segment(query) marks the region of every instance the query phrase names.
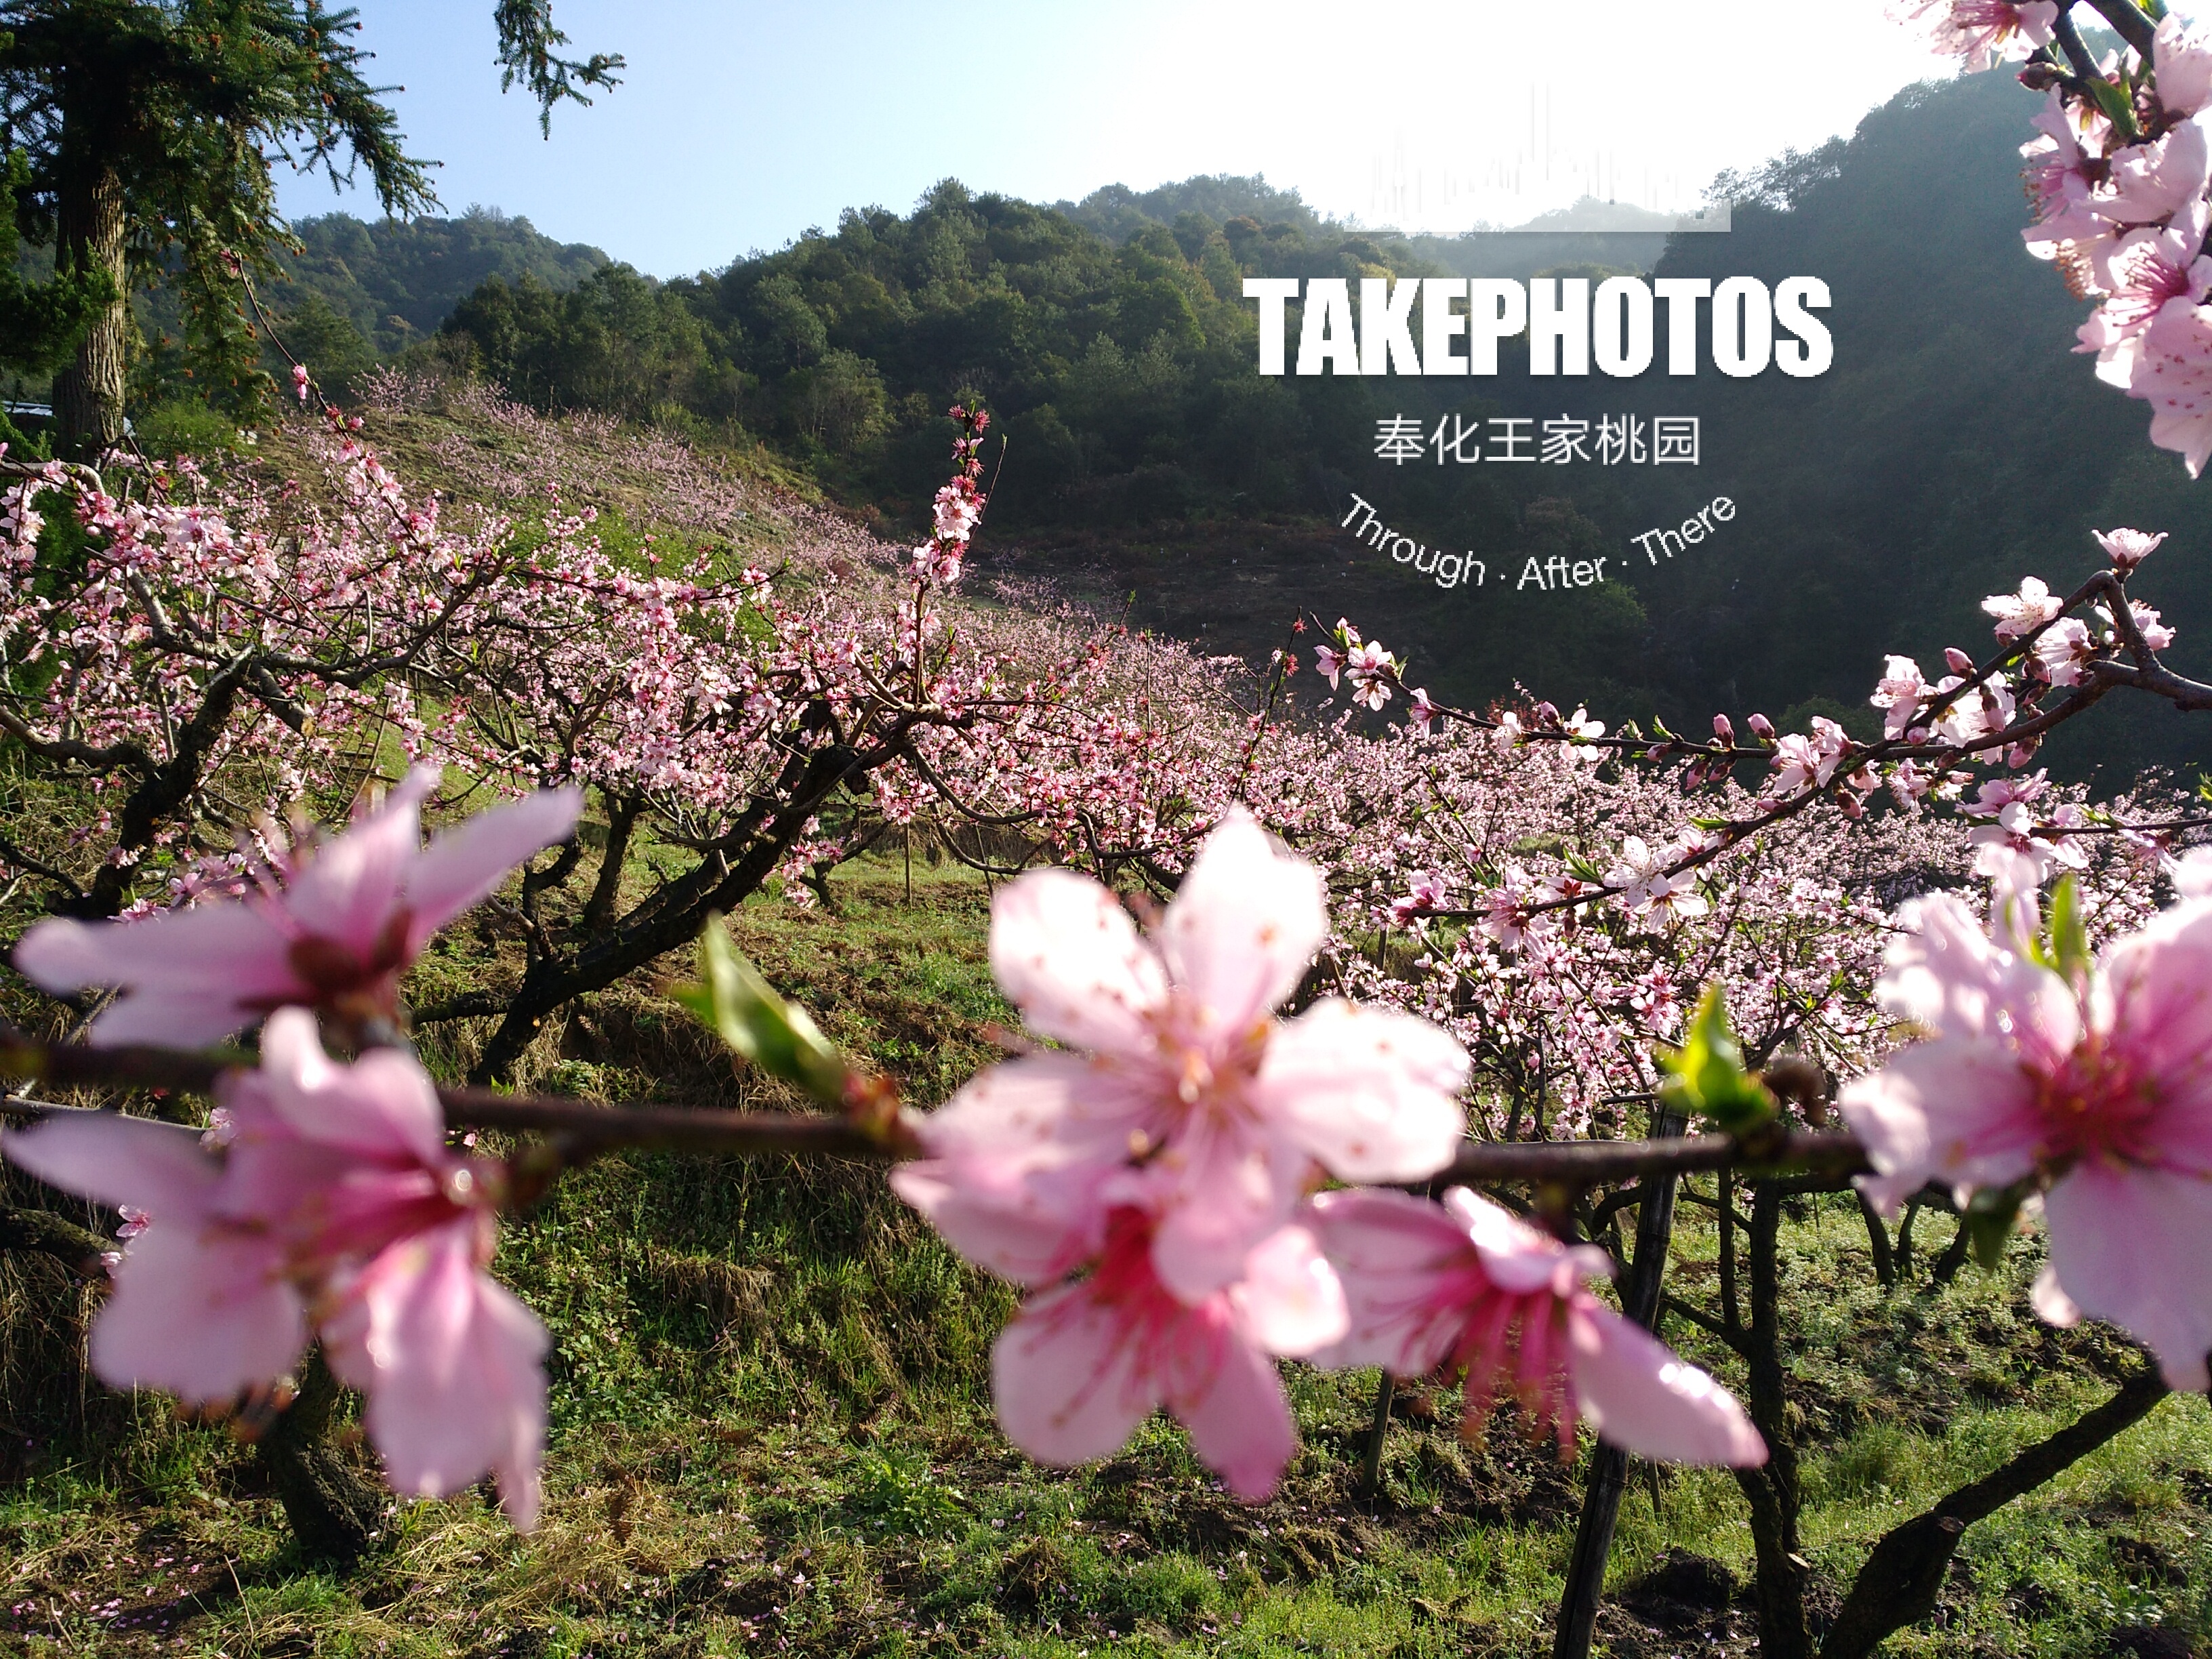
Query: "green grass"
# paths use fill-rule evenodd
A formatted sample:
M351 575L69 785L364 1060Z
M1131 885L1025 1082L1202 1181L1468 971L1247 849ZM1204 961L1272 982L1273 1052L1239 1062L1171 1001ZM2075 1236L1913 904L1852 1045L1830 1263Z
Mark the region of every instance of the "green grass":
M393 1506L388 1544L343 1577L300 1561L250 1455L218 1429L178 1423L162 1401L82 1389L68 1363L84 1304L40 1263L0 1257L0 1334L18 1362L0 1409L0 1652L46 1656L1430 1656L1546 1654L1579 1492L1576 1473L1501 1413L1478 1444L1460 1439L1452 1391L1403 1390L1373 1501L1354 1491L1375 1380L1285 1368L1305 1444L1276 1501L1247 1509L1218 1492L1173 1425L1157 1420L1107 1464L1068 1473L1028 1464L995 1431L984 1389L988 1348L1014 1297L955 1260L863 1170L634 1156L580 1170L504 1236L499 1268L552 1330L553 1433L545 1522L519 1540L477 1493ZM1806 1540L1819 1605L1831 1606L1880 1532L2102 1399L2122 1355L2106 1334L2048 1330L2026 1308L2033 1243L2002 1275L1883 1292L1874 1285L1858 1213L1843 1200L1808 1204L1787 1229L1784 1287L1808 1455ZM2201 1401L2170 1400L2123 1439L1968 1534L1936 1625L1896 1638L1899 1654L2092 1655L2122 1625L2212 1628L2212 1427ZM1011 1020L983 961L988 893L968 872L915 862L912 902L896 856L838 872L834 913L757 900L734 919L741 945L836 1036L929 1105L994 1054L986 1026ZM1635 1583L1675 1550L1749 1572L1742 1502L1725 1474L1637 1468L1621 1515L1602 1637L1615 1655L1749 1651L1746 1603L1690 1612L1638 1599ZM642 984L592 999L532 1054L537 1080L615 1097L775 1098ZM459 929L418 970L432 984L475 981L507 947ZM1672 1283L1686 1297L1709 1295L1716 1242L1692 1210L1675 1243ZM1668 1330L1690 1353L1731 1376L1735 1363L1696 1333Z

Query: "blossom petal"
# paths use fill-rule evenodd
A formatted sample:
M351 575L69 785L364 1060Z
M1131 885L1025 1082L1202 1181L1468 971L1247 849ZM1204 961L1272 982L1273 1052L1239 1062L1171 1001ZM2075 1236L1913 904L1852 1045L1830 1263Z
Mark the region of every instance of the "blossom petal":
M2071 1051L2081 1036L2078 1006L2059 975L1993 943L1973 913L1948 894L1911 901L1900 915L1906 930L1889 947L1878 990L1882 1005L1894 1013L1953 1036L2007 1036L2036 1060L2054 1060Z
M1280 1229L1248 1255L1243 1278L1228 1292L1243 1328L1256 1344L1268 1352L1292 1357L1307 1355L1342 1340L1349 1328L1346 1297L1336 1273L1310 1230L1295 1224Z
M1278 1140L1262 1139L1210 1120L1195 1125L1168 1154L1106 1188L1109 1200L1135 1204L1160 1216L1152 1247L1152 1267L1162 1284L1185 1304L1194 1304L1240 1279L1249 1252L1286 1221L1302 1196L1303 1177L1310 1166L1302 1153Z
M994 1395L999 1419L1010 1441L1031 1457L1053 1466L1073 1466L1109 1455L1119 1449L1159 1401L1158 1384L1139 1369L1136 1347L1116 1310L1093 1297L1087 1284L1078 1284L1034 1297L1000 1334L993 1351Z
M222 1165L202 1149L198 1134L182 1127L112 1113L56 1115L25 1131L0 1133L0 1156L58 1189L112 1206L126 1206L151 1216L196 1222L207 1214L222 1174Z
M2212 900L2212 847L2195 848L2181 857L2172 868L2171 875L2177 890L2185 900Z
M2189 902L2155 917L2142 931L2119 941L2106 952L2094 985L2092 1020L2142 1073L2160 1079L2158 1139L2161 1159L2202 1174L2212 1174L2212 905Z
M1707 1373L1687 1364L1642 1328L1584 1297L1569 1316L1568 1339L1574 1384L1582 1413L1606 1441L1656 1461L1700 1465L1757 1466L1767 1461L1767 1447L1738 1402Z
M27 933L13 951L13 966L46 990L60 994L96 987L123 987L125 994L94 1020L89 1038L97 1046L138 1043L192 1048L220 1041L252 1023L266 1006L307 994L289 961L289 941L259 903L213 903L131 921L86 922L59 917L41 921Z
M192 1403L227 1401L249 1388L273 1384L295 1365L306 1345L308 1328L301 1299L284 1275L280 1249L268 1237L185 1217L155 1215L131 1243L115 1274L115 1290L94 1325L89 1354L94 1372L115 1388L157 1387Z
M396 1491L441 1496L463 1489L489 1470L497 1475L508 1513L519 1528L527 1530L537 1516L538 1464L545 1435L545 1389L541 1364L548 1338L536 1316L476 1266L477 1218L468 1217L433 1231L406 1238L382 1251L348 1288L339 1310L323 1327L332 1370L368 1396L364 1421Z
M2013 1052L1997 1042L1938 1040L1905 1049L1878 1072L1853 1080L1838 1094L1838 1110L1866 1149L1876 1174L1858 1182L1869 1197L1888 1212L1932 1177L1961 1186L2006 1185L2031 1172L2045 1132L2034 1108L2034 1085Z
M1166 913L1160 931L1160 949L1176 983L1188 994L1204 1023L1202 1035L1215 1042L1233 1042L1265 1018L1293 992L1327 931L1326 893L1321 874L1307 861L1284 852L1248 813L1236 808L1206 837Z
M304 1009L289 1006L270 1016L262 1038L263 1066L256 1073L234 1074L233 1090L256 1092L286 1124L305 1139L328 1146L372 1155L396 1153L434 1165L443 1157L445 1123L434 1084L418 1061L397 1049L374 1048L349 1065L341 1066L329 1060L321 1045L314 1017Z
M2188 1174L2085 1160L2056 1184L2044 1200L2052 1267L2058 1288L2081 1315L2119 1326L2154 1351L2170 1386L2180 1392L2203 1392L2208 1383L2207 1352L2212 1350L2212 1279L2202 1268L2212 1254L2212 1182Z
M1431 1371L1448 1356L1464 1323L1464 1297L1480 1288L1474 1251L1464 1229L1441 1206L1403 1194L1369 1188L1322 1193L1310 1200L1304 1214L1323 1251L1334 1267L1346 1302L1348 1325L1343 1340L1308 1357L1325 1370L1378 1364L1403 1377Z
M1001 888L993 900L989 951L992 969L1003 993L1020 1008L1029 1026L1042 1035L1098 1052L1131 1058L1148 1057L1155 1045L1145 1018L1167 997L1167 981L1158 957L1140 939L1127 913L1103 885L1069 870L1046 869L1027 872Z
M495 891L510 872L538 851L564 841L574 832L583 803L582 791L572 787L538 792L477 814L434 838L406 869L403 899L409 910L410 955L436 930Z
M1255 1103L1340 1179L1358 1182L1411 1182L1449 1165L1466 1133L1465 1114L1455 1097L1466 1080L1469 1062L1462 1048L1442 1029L1412 1015L1329 999L1273 1031L1251 1093Z
M1273 1495L1285 1466L1297 1447L1296 1428L1276 1366L1267 1356L1231 1334L1222 1342L1208 1382L1198 1391L1171 1390L1170 1406L1188 1430L1194 1452L1219 1476L1231 1494L1245 1503L1262 1503Z
M1613 1263L1601 1248L1587 1245L1569 1248L1470 1188L1454 1187L1443 1195L1444 1208L1461 1224L1474 1249L1483 1273L1495 1286L1513 1294L1527 1294L1547 1288L1567 1295L1584 1280L1610 1277Z
M405 874L421 848L420 807L439 781L440 768L426 765L414 768L375 809L356 820L347 831L319 848L284 891L284 907L306 933L343 945L364 963L372 957L400 900Z
M1148 1120L1147 1103L1130 1094L1115 1076L1079 1055L1046 1052L1000 1064L975 1075L948 1103L924 1119L919 1131L928 1156L898 1166L890 1176L895 1192L921 1212L963 1258L1019 1283L1035 1285L1056 1281L1103 1243L1105 1210L1102 1189L1127 1156L1129 1136Z

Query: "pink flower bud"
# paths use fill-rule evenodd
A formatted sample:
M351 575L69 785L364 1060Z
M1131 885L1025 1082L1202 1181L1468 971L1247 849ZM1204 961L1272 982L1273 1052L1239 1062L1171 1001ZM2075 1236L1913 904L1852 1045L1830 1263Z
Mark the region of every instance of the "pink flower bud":
M1747 726L1755 736L1768 742L1773 741L1776 736L1776 730L1772 724L1763 714L1754 713L1747 720Z

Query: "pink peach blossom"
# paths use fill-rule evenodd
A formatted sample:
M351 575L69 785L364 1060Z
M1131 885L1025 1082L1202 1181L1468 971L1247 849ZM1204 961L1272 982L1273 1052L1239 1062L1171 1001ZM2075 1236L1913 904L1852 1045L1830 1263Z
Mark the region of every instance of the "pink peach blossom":
M2063 602L2051 593L2045 581L2032 575L2022 580L2018 593L1991 596L1983 600L1982 610L1999 619L1993 631L1999 641L2009 641L2033 630L2059 614Z
M2156 92L2160 109L2170 117L2186 118L2197 114L2212 102L2212 44L2201 31L2194 30L2179 13L2169 12L2160 21L2154 37L2154 61Z
M393 1017L398 976L435 930L489 895L516 864L571 833L581 804L575 788L544 792L480 813L421 846L419 807L438 782L436 768L417 768L374 810L243 902L210 903L130 921L43 921L15 946L13 965L43 988L58 993L119 986L124 995L92 1023L94 1044L148 1043L190 1048L221 1040L285 1004L331 1009L349 1018Z
M266 1023L259 1070L228 1073L217 1088L223 1119L204 1146L169 1127L111 1115L59 1118L0 1139L12 1162L65 1190L144 1212L148 1222L123 1253L115 1294L94 1328L94 1358L99 1375L117 1386L160 1386L196 1402L223 1401L277 1380L297 1362L313 1322L338 1377L367 1395L367 1425L396 1490L436 1495L461 1490L490 1469L517 1526L534 1523L545 1418L542 1326L483 1270L492 1255L497 1166L446 1152L441 1110L429 1078L409 1054L380 1048L347 1066L331 1061L305 1009L283 1008Z
M2206 204L2200 198L2176 215L2171 225L2132 230L2118 237L2103 256L2106 286L2110 295L2078 331L2078 351L2097 353L2099 379L2130 391L2143 371L2143 356L2157 349L2150 333L2158 322L2185 323L2212 289L2212 259L2201 255L2206 226Z
M1959 58L1968 72L1982 71L2007 58L2025 56L2033 48L2049 43L2060 9L2054 0L1908 0L1900 15L1927 27L1931 48L1943 55Z
M2033 653L2053 686L2069 687L2080 684L2084 665L2094 657L2100 647L2090 635L2087 624L2079 618L2069 617L2056 623L2037 638Z
M1415 871L1409 875L1409 892L1392 902L1390 914L1393 925L1405 927L1419 917L1443 908L1447 901L1444 885L1439 878L1429 872Z
M1152 1411L1164 1405L1188 1428L1194 1449L1240 1499L1258 1503L1271 1495L1297 1443L1295 1427L1271 1355L1307 1353L1341 1337L1346 1324L1343 1297L1334 1273L1304 1227L1283 1227L1250 1251L1237 1280L1191 1301L1164 1285L1154 1268L1153 1219L1135 1207L1115 1207L1105 1216L1100 1252L1089 1276L1036 1295L1001 1334L994 1349L994 1391L1000 1420L1013 1443L1040 1462L1066 1467L1114 1453Z
M996 979L1036 1032L1089 1053L1042 1052L986 1070L921 1125L927 1155L894 1171L893 1184L966 1257L1024 1284L1049 1283L1099 1252L1108 1209L1132 1206L1155 1218L1150 1243L1159 1281L1193 1304L1235 1281L1252 1249L1287 1223L1310 1182L1322 1169L1345 1181L1418 1181L1449 1163L1465 1128L1456 1095L1468 1066L1463 1049L1436 1027L1412 1016L1324 998L1297 1019L1279 1023L1270 1012L1294 991L1328 927L1322 880L1311 866L1285 853L1239 808L1207 836L1152 937L1144 938L1111 891L1064 868L1031 872L1001 888L994 902L990 951Z
M289 1371L305 1347L309 1330L303 1296L287 1273L283 1244L264 1228L239 1224L226 1202L223 1164L191 1131L154 1121L107 1115L58 1115L28 1130L0 1133L0 1152L18 1167L58 1188L132 1213L133 1233L113 1270L114 1288L90 1333L90 1359L94 1373L112 1386L160 1388L194 1404L228 1402L251 1389L270 1385Z
M1569 745L1569 751L1578 759L1593 761L1601 757L1603 751L1595 745L1595 740L1603 737L1607 730L1605 724L1589 716L1584 707L1577 706L1573 714L1560 723L1563 729L1573 741Z
M2056 822L2039 823L2024 804L2015 802L2003 806L1996 815L1996 822L1978 826L1966 836L1968 844L1977 848L1975 873L1992 877L2009 870L2012 859L2023 858L2033 864L2036 881L2046 878L2057 866L2076 870L2087 867L2089 854L2078 842L2063 833L2069 824ZM2061 812L2071 816L2077 809L2062 808Z
M1836 769L1849 738L1840 726L1831 719L1815 716L1810 735L1792 733L1779 739L1771 763L1776 769L1773 788L1786 794L1809 786L1825 787Z
M2124 573L2132 571L2167 538L2167 532L2149 533L2129 528L2116 528L2108 532L2092 532L2094 538L2110 559L2115 568Z
M1675 917L1694 917L1706 913L1707 902L1697 890L1695 873L1687 870L1669 874L1669 867L1692 850L1678 844L1652 848L1638 836L1624 837L1620 860L1605 872L1606 886L1617 891L1626 910L1654 928Z
M1885 673L1868 702L1874 707L1885 711L1885 736L1891 738L1900 737L1911 726L1920 702L1930 689L1914 659L1895 654L1887 656Z
M1345 1338L1311 1357L1327 1367L1378 1364L1401 1376L1419 1376L1446 1364L1466 1371L1465 1425L1469 1435L1480 1432L1500 1381L1513 1390L1527 1411L1555 1426L1563 1455L1571 1455L1577 1420L1587 1420L1603 1439L1652 1459L1699 1464L1756 1465L1765 1462L1766 1446L1735 1401L1707 1374L1686 1364L1645 1331L1597 1301L1584 1283L1610 1273L1610 1260L1595 1246L1566 1247L1464 1188L1450 1188L1441 1206L1394 1192L1327 1192L1310 1202L1310 1225L1345 1291L1350 1325Z
M2174 629L2163 623L2160 614L2156 609L2142 601L2131 599L2128 602L2130 614L2146 646L2154 652L2163 651L2172 645L2176 636Z
M2112 239L2112 224L2095 211L2094 198L2098 183L2075 125L2056 88L2032 122L2043 136L2021 146L2029 195L2037 210L2037 223L2022 230L2027 250L2034 257L2050 261L2064 257L2080 264Z
M2084 1314L2119 1325L2151 1347L2176 1389L2203 1390L2212 1344L2212 1285L2200 1267L2212 1245L2212 901L2191 896L2070 974L2042 964L2029 950L2036 927L2035 864L1992 848L1997 881L1987 927L1954 896L1915 900L1904 915L1907 931L1893 944L1877 992L1890 1012L1935 1034L1844 1090L1839 1104L1877 1172L1861 1184L1887 1210L1931 1179L1948 1183L1962 1201L1977 1190L2027 1182L2041 1190L2051 1255L2035 1298L2045 1318L2064 1324Z
M2187 120L2151 143L2126 146L2111 156L2109 185L2094 199L2094 210L2117 226L2154 226L2198 209L2208 181L2212 181L2212 149L2203 126Z

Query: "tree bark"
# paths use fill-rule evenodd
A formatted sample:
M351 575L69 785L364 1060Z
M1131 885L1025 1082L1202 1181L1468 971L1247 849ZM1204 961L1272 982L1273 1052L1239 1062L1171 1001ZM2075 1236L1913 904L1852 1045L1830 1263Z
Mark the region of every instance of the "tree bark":
M1857 1203L1864 1221L1878 1285L1885 1289L1893 1287L1898 1281L1899 1274L1897 1261L1885 1224L1879 1212L1863 1193L1856 1194Z
M2020 1453L1990 1474L1948 1493L1931 1508L1881 1536L1858 1574L1820 1650L1820 1659L1867 1659L1887 1636L1931 1614L1948 1577L1950 1562L1966 1528L2043 1483L2143 1419L2170 1390L2153 1366L2125 1382L2112 1397L2074 1424Z
M114 1243L51 1211L0 1204L0 1250L23 1250L52 1256L82 1279L98 1279L105 1273L104 1254L116 1248Z
M609 825L596 879L581 918L581 927L587 935L604 933L613 922L629 843L642 805L642 798L636 795L608 795Z
M691 869L574 953L534 959L470 1075L472 1084L505 1081L546 1017L574 998L610 986L635 969L692 940L709 914L732 909L770 876L811 817L846 779L896 752L894 744L884 744L873 762L843 746L826 746L793 758L773 794L778 804L757 809L722 844L741 849L733 864L721 849L709 852Z
M308 1352L299 1394L258 1442L257 1451L303 1552L313 1557L345 1564L360 1557L378 1534L386 1502L379 1491L361 1480L340 1460L330 1437L331 1421L341 1396L341 1389L318 1346Z
M1382 1489L1382 1469L1389 1419L1395 1396L1395 1379L1387 1367L1381 1371L1370 1432L1369 1444L1363 1466L1358 1490L1371 1502L1379 1496Z
M112 284L112 298L94 318L72 361L56 375L53 396L63 443L77 453L95 452L119 443L124 434L124 409L129 319L125 264L126 218L123 180L112 167L85 159L67 171L58 207L57 268L61 272L91 270L105 273Z
M1797 1532L1802 1498L1797 1454L1787 1425L1786 1372L1781 1358L1778 1285L1778 1238L1784 1190L1782 1182L1769 1178L1755 1183L1750 1233L1751 1318L1745 1351L1748 1373L1748 1413L1767 1444L1769 1459L1764 1467L1732 1470L1748 1502L1755 1562L1755 1593L1762 1659L1809 1659L1811 1650L1804 1614L1805 1567Z
M1618 1447L1601 1441L1594 1449L1555 1636L1553 1659L1588 1659L1613 1536L1628 1472L1628 1455ZM1677 1176L1646 1176L1639 1206L1636 1247L1630 1279L1622 1298L1625 1315L1647 1329L1654 1328L1661 1304L1666 1254L1671 1237L1677 1188ZM1686 1121L1673 1113L1659 1112L1652 1128L1655 1139L1680 1137Z

